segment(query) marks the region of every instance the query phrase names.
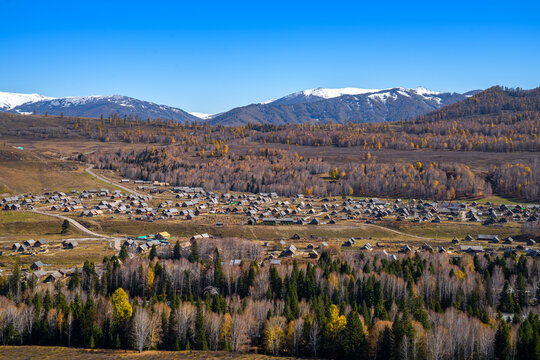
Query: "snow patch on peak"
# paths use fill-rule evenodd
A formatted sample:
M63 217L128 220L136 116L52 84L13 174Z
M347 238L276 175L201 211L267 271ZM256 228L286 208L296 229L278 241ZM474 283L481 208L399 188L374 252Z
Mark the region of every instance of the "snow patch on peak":
M201 119L205 120L210 119L214 117L214 114L210 114L195 112L190 112L189 114Z
M418 87L413 89L408 89L419 95L425 96L426 95L437 95L442 94L441 92L433 91L421 86Z
M394 93L390 92L380 92L376 93L368 95L368 98L372 100L377 100L383 102L381 103L386 103L386 101L390 98L394 100L395 100L399 97Z
M306 90L302 91L303 92L293 94L299 95L301 94L307 96L314 96L323 98L328 99L338 97L345 95L356 95L379 92L383 89L365 89L349 87L344 88L333 89L327 88L318 88Z
M86 96L75 96L69 97L52 99L55 100L51 102L51 105L56 106L60 106L64 107L75 106L83 105L90 102L102 100L115 103L124 106L134 106L130 103L132 99L124 96L118 95L90 95Z
M35 102L43 100L50 100L54 98L41 95L36 93L30 94L13 93L5 92L0 92L0 109L5 110L10 110L14 108L23 104Z
M264 105L272 103L276 101L277 100L279 99L273 98L271 99L269 99L265 101L263 101L258 104L263 105Z

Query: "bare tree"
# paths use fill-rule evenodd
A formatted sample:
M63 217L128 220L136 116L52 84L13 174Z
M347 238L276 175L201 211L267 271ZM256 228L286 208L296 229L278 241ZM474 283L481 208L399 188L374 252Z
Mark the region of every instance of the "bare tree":
M190 303L185 302L181 304L176 311L177 327L177 334L179 341L182 346L185 346L186 344L188 333L193 326L195 313L196 313L195 307Z
M209 349L214 351L218 350L220 338L220 332L223 320L223 317L218 314L210 313L210 315L205 317L205 326L206 332L208 339L208 343Z
M431 330L428 335L428 348L432 356L432 360L439 360L444 359L448 352L448 332L444 327L440 326L434 326Z
M316 357L317 355L320 344L319 345L320 339L320 328L317 322L318 321L313 321L309 330L309 341L310 347L314 356Z
M133 318L132 327L132 331L131 335L135 346L138 351L141 352L151 343L152 330L153 330L152 322L152 318L148 310L142 307L137 307L134 314Z

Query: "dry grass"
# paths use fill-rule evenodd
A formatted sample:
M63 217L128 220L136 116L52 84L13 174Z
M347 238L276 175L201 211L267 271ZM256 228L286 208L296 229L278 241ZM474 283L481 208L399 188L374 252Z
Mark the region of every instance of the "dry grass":
M48 240L72 237L84 234L74 227L66 234L60 234L62 224L63 220L56 218L31 212L15 211L0 211L0 242L13 241L22 241L33 238L44 238Z
M72 190L82 190L92 188L106 187L110 189L114 187L95 178L85 172L85 167L77 162L69 161L51 160L42 156L38 157L23 150L20 155L14 154L21 157L12 157L14 151L4 148L0 149L0 156L7 160L0 161L0 197L3 193L12 194L17 194L30 192L35 193L42 193L48 191L59 191L68 192Z
M184 359L188 360L205 359L225 360L232 359L266 360L276 358L270 356L255 354L245 354L226 352L221 351L217 352L211 351L180 351L176 352L162 351L146 351L142 353L128 350L96 350L56 347L26 346L17 347L11 346L2 346L0 349L0 358L13 360L32 359L45 359L63 360L80 359L84 360L89 359L108 359L112 360L121 359L139 359L143 360L172 359Z
M408 234L449 241L456 237L461 241L468 234L475 237L479 234L493 234L503 238L510 236L515 237L521 234L521 226L517 223L509 223L502 226L491 225L489 226L484 226L480 223L466 222L450 222L432 223L430 222L416 223L405 221L400 222L387 220L380 223L380 225L400 231Z
M112 256L117 252L110 248L109 242L105 240L80 240L78 248L72 249L62 249L62 241L50 241L48 246L42 249L36 249L37 253L34 255L26 255L19 253L13 253L11 250L12 242L0 244L0 250L4 251L4 255L0 259L0 268L11 269L16 262L24 268L26 268L34 262L40 260L44 263L51 265L43 269L46 271L69 268L76 266L80 266L87 260L100 263L104 256Z
M358 221L346 221L333 225L280 225L276 226L266 225L243 225L229 222L224 218L217 217L214 221L205 221L204 216L197 220L185 220L180 218L173 220L161 220L153 222L147 222L128 220L124 217L114 216L116 217L105 216L89 219L77 217L77 220L90 229L96 231L111 235L123 235L134 236L152 234L162 231L166 231L176 238L189 238L195 234L208 233L215 236L226 237L236 237L254 240L269 240L290 238L296 233L302 238L310 238L312 235L316 237L340 240L345 240L351 237L372 238L382 240L390 240L398 237L407 239L407 236L402 236L383 228L366 225ZM218 227L215 221L222 221L224 225ZM241 219L245 222L245 217Z

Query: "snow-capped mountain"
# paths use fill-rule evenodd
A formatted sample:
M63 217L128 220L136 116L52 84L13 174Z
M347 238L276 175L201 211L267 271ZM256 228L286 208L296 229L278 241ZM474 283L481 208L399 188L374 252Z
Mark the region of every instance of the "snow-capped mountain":
M290 104L312 102L339 97L345 95L358 95L383 91L380 89L364 89L347 87L349 88L328 89L330 88L317 88L296 92L281 98L266 102L266 103L281 104Z
M297 92L278 99L233 109L210 119L210 123L233 125L243 124L251 122L260 123L282 124L312 122L332 122L342 123L351 121L366 122L396 121L416 117L464 99L476 93L475 91L464 94L434 91L421 87L411 89L399 87L387 89L371 89L349 88L334 89L318 88Z
M122 117L132 115L140 119L153 118L170 119L181 122L190 121L200 121L200 118L192 115L180 109L176 108L144 101L129 97L117 95L109 96L87 96L56 98L50 98L35 94L26 95L24 94L0 93L0 104L8 103L12 105L8 107L0 107L0 111L5 111L23 114L42 114L59 115L63 113L66 116L89 117L99 117L102 115L106 117L112 114L117 114Z
M0 90L0 111L7 111L12 109L22 104L35 102L43 100L49 100L53 98L34 93L35 94L25 94L17 93L1 92Z
M208 114L195 112L189 113L177 108L153 103L119 95L107 96L88 96L53 98L37 94L24 94L0 92L0 111L24 114L43 114L85 117L97 117L117 114L122 117L131 115L143 119L151 118L172 119L179 122L194 121L206 121L212 124L231 125L254 123L282 124L312 122L332 122L342 123L351 121L364 122L394 121L416 117L464 99L475 94L480 90L471 91L464 94L434 91L421 87L414 88L366 89L348 87L338 89L318 88L296 92L278 99L272 99L256 104L235 108L226 112L217 114Z

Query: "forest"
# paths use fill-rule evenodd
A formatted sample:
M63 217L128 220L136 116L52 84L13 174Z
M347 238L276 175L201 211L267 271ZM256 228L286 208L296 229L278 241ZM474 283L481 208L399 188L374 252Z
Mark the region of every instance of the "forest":
M512 255L498 256L482 255L455 257L443 254L425 252L399 256L396 260L389 259L384 253L366 252L323 253L317 262L290 262L274 265L261 261L261 249L251 243L237 238L192 242L191 247L152 248L147 258L130 257L125 246L117 256L103 259L103 271L88 261L67 280L37 287L35 277L23 278L17 265L11 275L0 277L0 344L37 345L144 350L149 349L176 350L191 349L265 353L273 355L357 359L540 359L540 335L539 298L540 262L535 258ZM239 266L230 265L230 259L243 258Z
M194 157L180 147L154 148L139 151L97 152L80 158L101 168L119 171L122 176L135 179L155 180L179 185L200 186L210 191L275 192L284 196L299 194L326 196L334 195L349 196L368 196L443 199L478 199L495 193L505 196L520 198L529 201L540 200L540 162L530 164L510 163L500 166L492 165L486 175L475 173L467 165L458 163L440 163L402 162L391 164L376 163L367 159L359 163L348 163L344 165L337 165L319 158L305 157L291 151L262 148L249 151L247 155L236 155L220 144L207 158L200 149Z

